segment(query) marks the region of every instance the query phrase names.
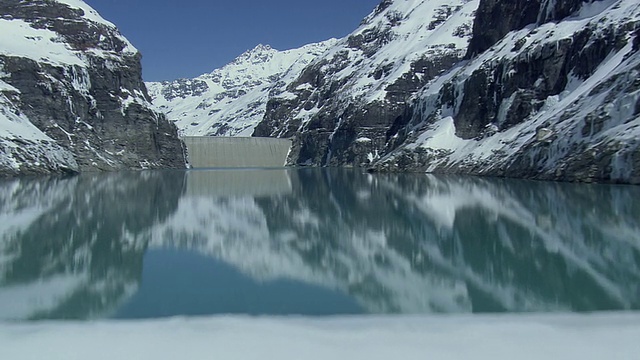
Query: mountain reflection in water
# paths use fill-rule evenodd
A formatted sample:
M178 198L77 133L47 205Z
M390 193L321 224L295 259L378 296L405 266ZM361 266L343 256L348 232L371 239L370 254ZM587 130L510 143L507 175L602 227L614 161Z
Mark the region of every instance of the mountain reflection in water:
M127 172L110 174L88 174L67 178L26 178L0 181L0 319L87 319L107 317L138 317L225 313L270 314L411 313L456 312L588 311L640 309L640 216L640 187L626 186L570 184L416 174L365 174L355 170L323 169L282 170L227 170ZM171 305L170 296L197 296L198 312ZM196 279L193 284L203 291L167 291L183 287L185 279ZM139 312L159 302L168 306L152 314ZM173 260L172 252L197 257L197 261Z

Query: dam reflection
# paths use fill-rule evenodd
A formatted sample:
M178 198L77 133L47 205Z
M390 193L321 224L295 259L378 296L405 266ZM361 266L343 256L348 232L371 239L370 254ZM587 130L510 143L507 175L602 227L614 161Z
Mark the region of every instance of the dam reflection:
M0 319L23 319L169 316L182 314L241 313L255 314L406 313L458 312L585 311L640 309L640 203L640 188L631 186L563 184L510 180L404 174L366 174L353 170L323 169L279 169L275 170L202 170L83 175L69 178L19 179L0 181ZM328 306L303 309L313 299L322 299ZM177 302L168 298L188 294L195 298ZM138 311L166 305L160 313Z
M260 197L291 193L292 186L288 170L284 169L258 169L251 168L247 169L242 169L191 170L186 173L186 196L193 197L224 197L247 196Z

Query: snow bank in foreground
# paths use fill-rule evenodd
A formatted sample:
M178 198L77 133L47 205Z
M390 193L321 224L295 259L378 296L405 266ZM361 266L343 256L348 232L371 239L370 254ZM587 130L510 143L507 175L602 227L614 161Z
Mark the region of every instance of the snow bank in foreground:
M318 359L432 359L574 359L579 360L599 359L636 360L640 351L640 313L577 315L552 315L421 317L343 318L322 319L244 318L175 319L140 322L53 323L37 324L0 324L0 359L90 359L94 360L107 359Z

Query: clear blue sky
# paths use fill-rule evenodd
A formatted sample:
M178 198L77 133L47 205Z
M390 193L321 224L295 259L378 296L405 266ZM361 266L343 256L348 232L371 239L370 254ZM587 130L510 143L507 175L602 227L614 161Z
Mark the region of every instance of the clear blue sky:
M105 18L117 25L120 30L142 53L143 76L146 81L171 80L184 77L194 77L225 65L243 52L260 44L268 44L277 49L282 50L298 47L308 43L321 41L333 37L342 37L356 29L362 19L373 10L380 0L166 0L84 0Z

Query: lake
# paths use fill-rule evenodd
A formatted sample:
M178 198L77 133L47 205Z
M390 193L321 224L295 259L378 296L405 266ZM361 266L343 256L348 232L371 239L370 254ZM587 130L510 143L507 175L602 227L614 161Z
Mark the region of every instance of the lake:
M544 312L580 312L640 310L640 186L574 184L419 174L372 174L346 169L242 169L232 170L151 171L90 174L68 177L0 179L0 319L13 321L55 319L133 319L222 314L263 315L312 315Z

